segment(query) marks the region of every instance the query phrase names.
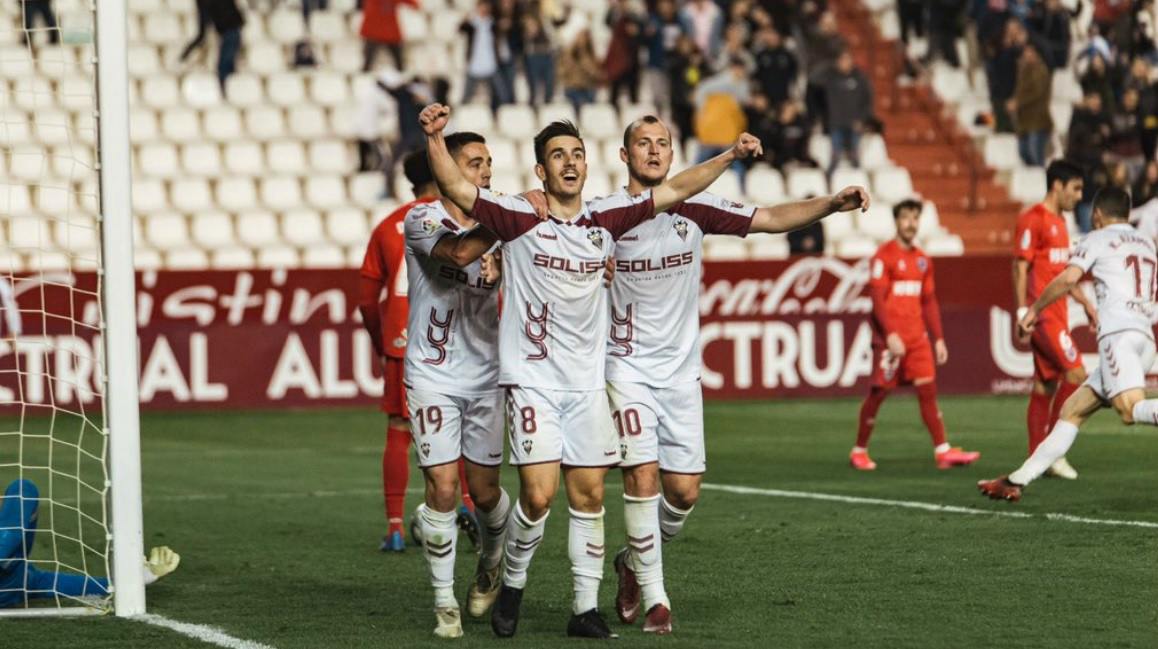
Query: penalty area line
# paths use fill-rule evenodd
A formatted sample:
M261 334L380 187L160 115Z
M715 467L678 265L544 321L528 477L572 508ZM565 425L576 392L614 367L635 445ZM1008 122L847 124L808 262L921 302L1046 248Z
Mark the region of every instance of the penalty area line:
M1014 511L999 511L916 501L896 500L799 491L760 488L709 483L703 483L701 489L738 494L833 502L847 504L877 506L919 510L928 512L986 516L1032 520L1038 519L1079 524L1111 526L1134 527L1150 529L1158 529L1158 522L1131 520L1107 519L1077 516L1061 513L1048 513L1038 514Z
M276 649L270 645L238 638L212 626L177 621L157 614L143 614L129 619L159 627L165 628L190 638L206 643L229 649Z

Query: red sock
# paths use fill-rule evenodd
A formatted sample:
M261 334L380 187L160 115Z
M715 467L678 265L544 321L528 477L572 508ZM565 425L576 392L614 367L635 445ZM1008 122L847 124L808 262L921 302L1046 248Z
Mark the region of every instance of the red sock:
M475 510L475 506L469 492L466 476L465 460L461 457L458 464L458 470L463 504L473 513Z
M881 405L889 393L888 389L873 386L860 409L856 446L866 449L875 424L875 419Z
M1027 427L1029 452L1031 455L1048 433L1051 400L1049 395L1031 392L1027 416Z
M1065 402L1081 385L1065 381L1061 381L1053 398L1050 410L1048 424L1043 435L1047 436L1057 422L1059 418L1061 410Z
M401 530L405 512L404 507L405 494L409 476L409 460L408 456L411 436L407 430L401 428L389 427L387 431L385 448L382 462L383 486L386 514L388 521L388 534Z
M930 434L934 448L946 443L946 435L943 420L936 399L936 383L930 382L915 386L918 397L921 416Z

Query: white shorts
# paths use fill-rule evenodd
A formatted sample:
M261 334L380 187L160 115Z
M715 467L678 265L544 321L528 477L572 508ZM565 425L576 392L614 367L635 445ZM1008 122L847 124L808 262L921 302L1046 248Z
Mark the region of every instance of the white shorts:
M630 467L658 461L661 470L678 473L699 474L706 470L706 461L703 424L702 390L699 380L660 389L635 382L613 381L608 383L608 392L612 409L612 419L618 431L624 459L621 466Z
M1099 362L1097 367L1085 382L1095 393L1100 398L1108 402L1121 393L1131 389L1145 388L1146 383L1145 376L1154 363L1156 351L1154 339L1142 332L1129 330L1103 336L1098 342Z
M409 419L419 467L425 468L455 462L462 456L476 464L487 466L501 466L503 447L502 391L468 397L449 395L411 388L408 392Z
M519 387L512 387L507 390L507 426L511 444L510 463L514 466L558 461L567 466L588 467L617 466L620 461L620 452L615 432L612 426L606 391L568 391Z

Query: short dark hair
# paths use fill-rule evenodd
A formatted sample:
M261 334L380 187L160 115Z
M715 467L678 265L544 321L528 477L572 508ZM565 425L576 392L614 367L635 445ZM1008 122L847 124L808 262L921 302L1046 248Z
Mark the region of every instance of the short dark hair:
M1116 187L1106 187L1099 190L1095 196L1093 202L1094 209L1101 212L1105 217L1123 220L1128 219L1131 206L1131 199L1129 193L1123 189Z
M1076 164L1067 160L1061 159L1051 161L1046 170L1047 192L1051 191L1055 182L1060 182L1064 185L1076 179L1083 179L1083 174L1082 169Z
M578 129L575 124L568 120L558 120L549 124L540 131L534 138L534 149L537 164L544 164L545 160L547 143L553 138L563 136L571 136L577 138L582 144L582 137Z
M404 175L411 184L416 196L419 194L419 189L434 182L434 178L429 163L426 149L422 148L408 153L403 159L403 167Z
M447 148L452 157L457 155L468 144L474 143L487 144L484 136L475 132L467 131L460 131L445 136L444 140Z
M923 205L920 201L909 198L901 201L893 206L893 213L894 219L899 218L903 210L915 210L919 215L923 209Z
M623 148L627 150L630 146L630 136L635 130L645 124L661 124L662 122L657 116L649 114L641 117L631 122L626 128L623 135ZM670 139L670 128L668 130Z

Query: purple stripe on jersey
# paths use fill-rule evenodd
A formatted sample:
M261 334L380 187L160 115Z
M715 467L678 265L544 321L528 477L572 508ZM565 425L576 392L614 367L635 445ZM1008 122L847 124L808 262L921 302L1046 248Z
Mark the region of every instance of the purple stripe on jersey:
M539 222L530 205L522 198L498 197L490 192L480 188L470 216L497 235L502 241L512 241L534 228Z
M452 232L456 232L460 229L458 224L449 218L445 218L441 220L443 226Z
M719 208L710 204L697 202L682 202L667 210L672 214L677 214L696 223L705 234L725 234L743 237L748 234L755 208L749 208L752 213L746 216L740 213ZM741 210L746 207L740 203L730 203L737 210Z

